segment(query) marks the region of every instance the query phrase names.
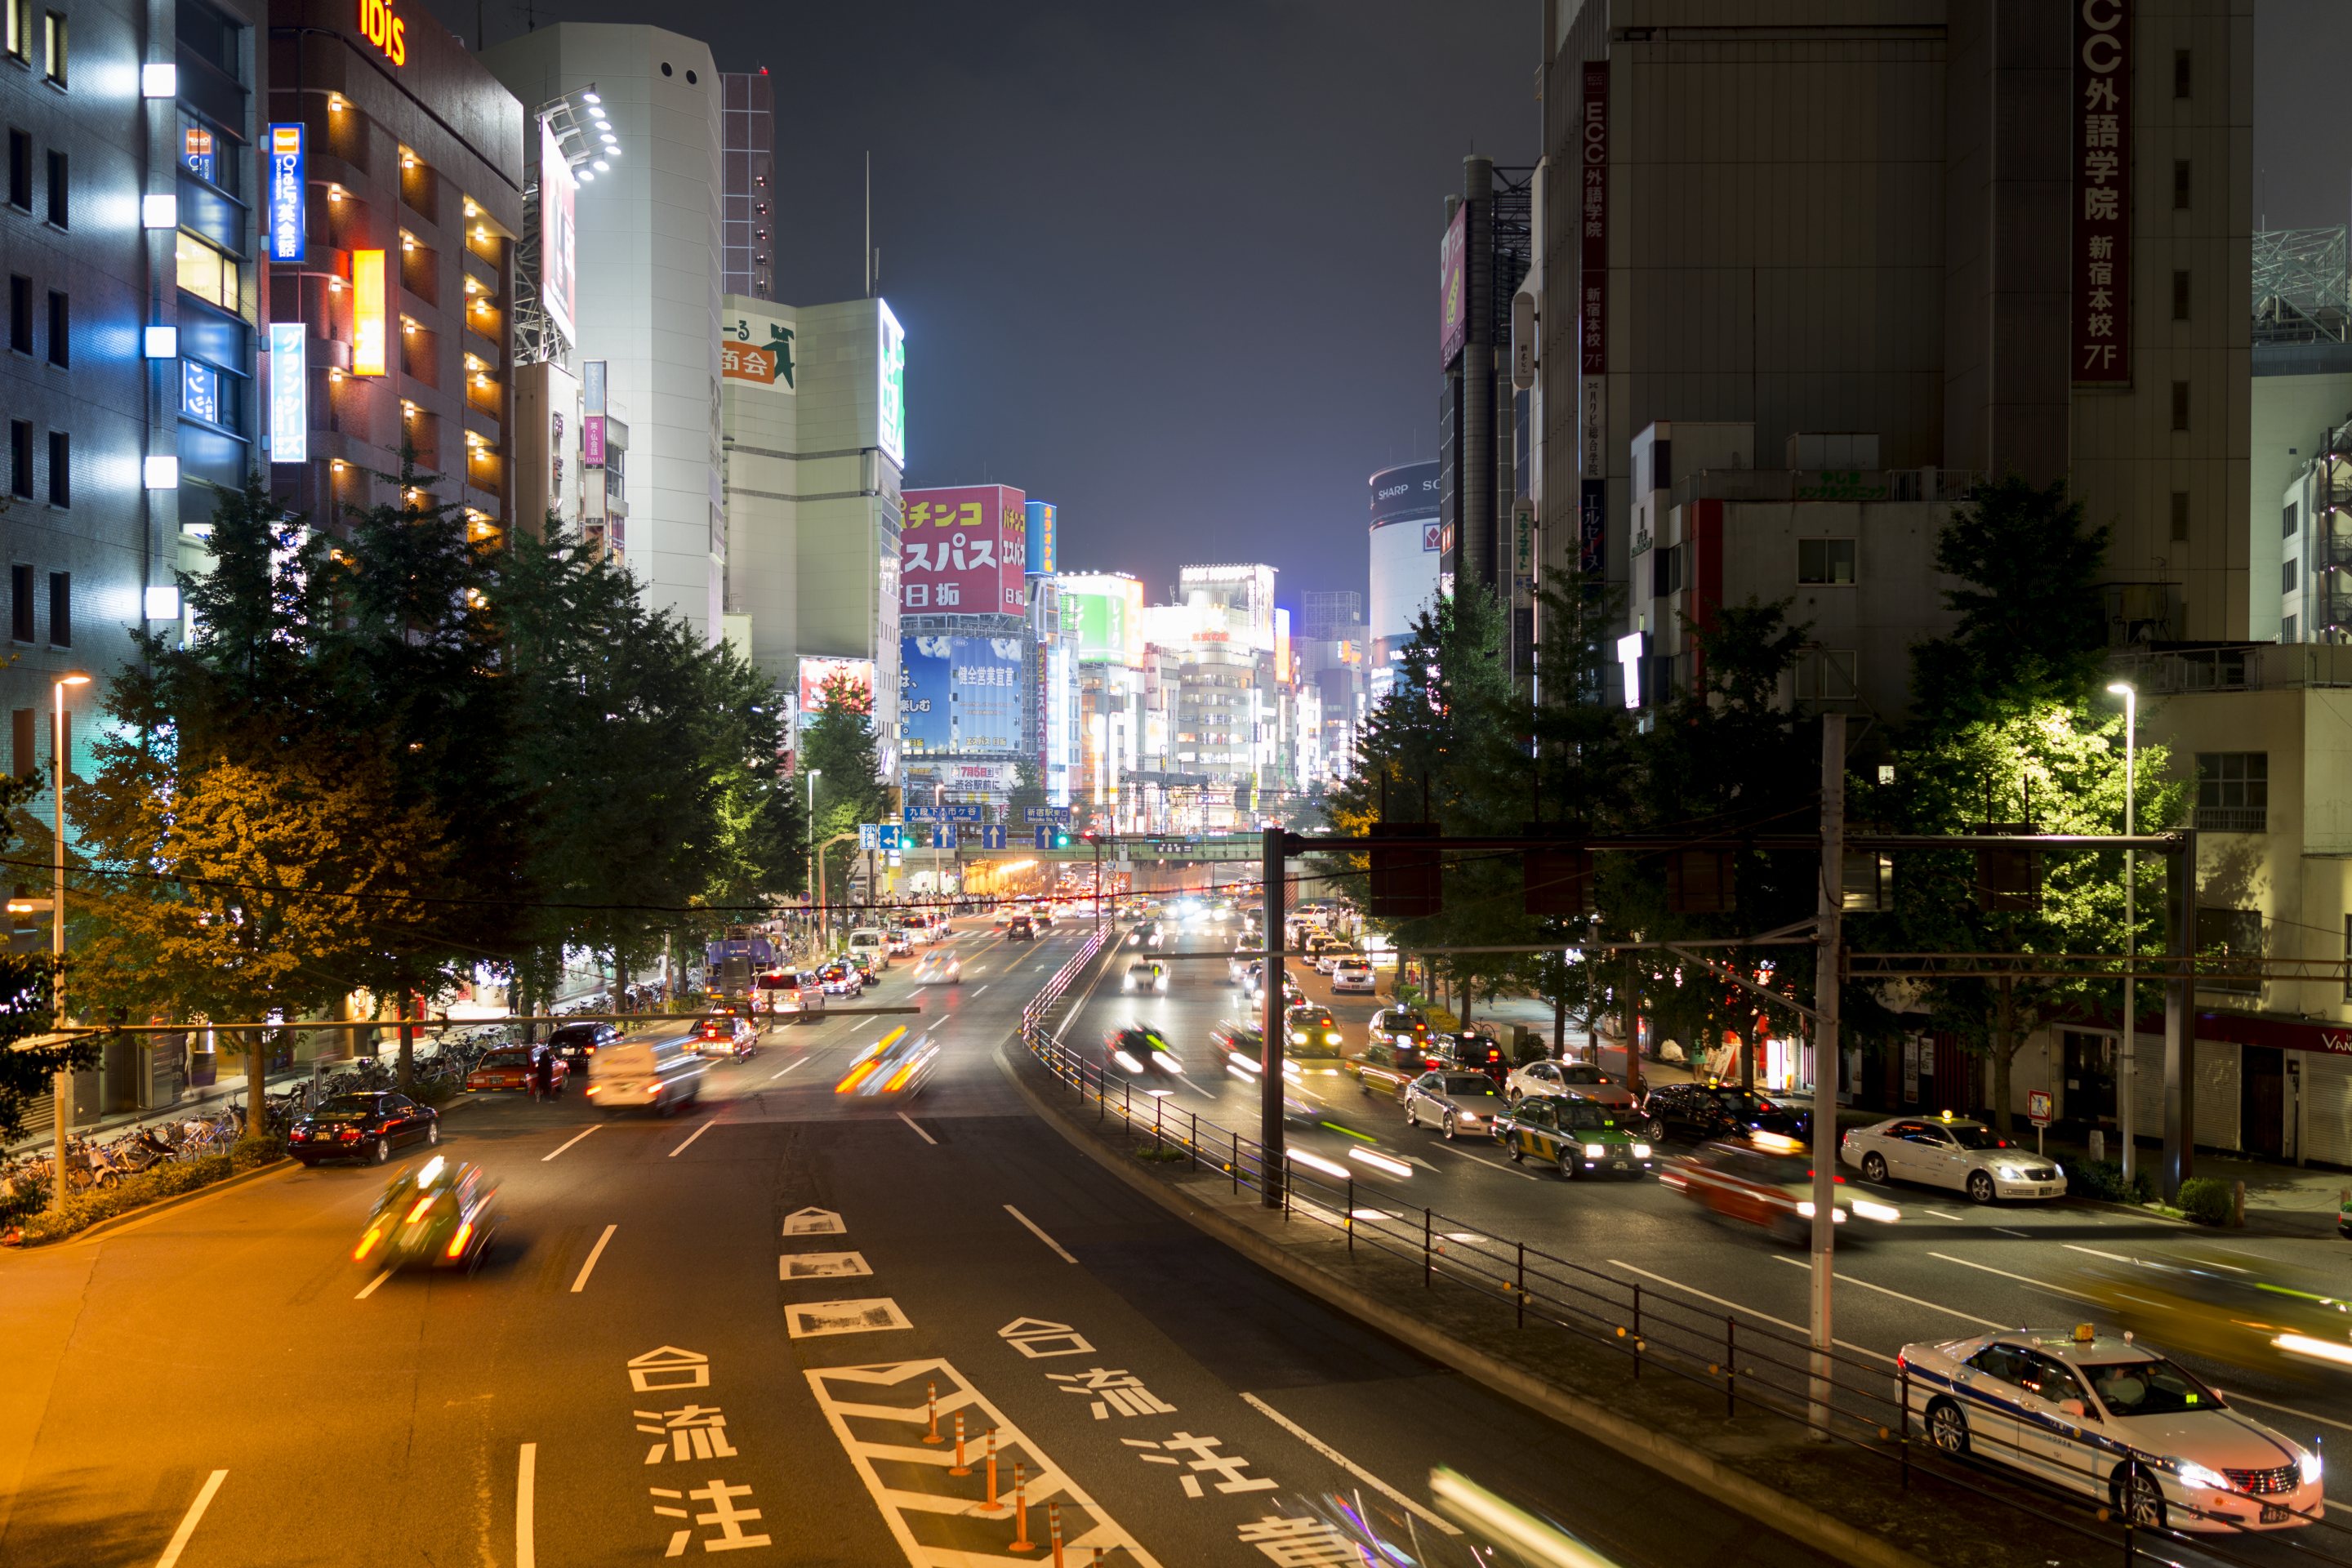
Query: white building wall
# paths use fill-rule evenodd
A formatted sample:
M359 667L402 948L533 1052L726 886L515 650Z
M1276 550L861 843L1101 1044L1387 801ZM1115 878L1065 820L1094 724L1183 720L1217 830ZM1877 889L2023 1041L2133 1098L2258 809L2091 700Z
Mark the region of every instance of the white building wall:
M627 560L651 607L674 613L708 642L721 636L725 534L720 493L719 334L721 268L720 79L708 45L650 26L566 22L542 27L483 52L482 59L530 108L593 82L624 152L580 191L578 205L578 337L572 362L607 361L611 405L630 425Z

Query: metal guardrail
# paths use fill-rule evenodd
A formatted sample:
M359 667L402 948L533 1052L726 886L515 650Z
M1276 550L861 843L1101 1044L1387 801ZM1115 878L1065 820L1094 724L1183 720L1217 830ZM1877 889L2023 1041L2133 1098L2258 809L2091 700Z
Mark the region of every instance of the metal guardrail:
M1533 1318L1624 1357L1632 1379L1664 1374L1721 1393L1726 1418L1761 1414L1805 1427L1815 1362L1809 1339L1694 1305L1668 1292L1599 1270L1428 1207L1397 1209L1390 1188L1360 1194L1357 1175L1338 1162L1294 1150L1277 1185L1284 1221L1318 1226L1342 1237L1350 1256L1359 1246L1419 1265L1425 1289L1444 1280L1484 1298L1522 1328ZM1998 1480L1919 1440L1932 1398L1915 1388L1908 1369L1840 1347L1829 1352L1831 1436L1849 1452L1895 1465L1906 1490L1916 1472L2018 1515L2035 1529L2061 1528L2084 1542L2120 1551L2126 1565L2143 1560L2147 1537L2194 1547L2212 1561L2257 1568L2256 1562L2219 1549L2216 1536L2136 1526L2122 1514L2114 1479L2084 1466L2080 1482L2110 1496L2107 1507L2004 1470ZM1099 931L1046 983L1024 1010L1019 1035L1031 1055L1105 1122L1117 1114L1129 1135L1150 1138L1164 1158L1227 1174L1234 1192L1264 1190L1265 1157L1259 1142L1207 1120L1107 1066L1092 1063L1061 1040L1055 1015L1071 986L1105 945ZM2352 1557L2320 1549L2313 1537L2352 1535L2323 1514L2296 1533L2290 1548L2302 1563L2352 1568ZM1970 1428L1971 1450L2008 1449L2042 1469L2049 1452ZM2264 1535L2214 1514L2240 1534Z

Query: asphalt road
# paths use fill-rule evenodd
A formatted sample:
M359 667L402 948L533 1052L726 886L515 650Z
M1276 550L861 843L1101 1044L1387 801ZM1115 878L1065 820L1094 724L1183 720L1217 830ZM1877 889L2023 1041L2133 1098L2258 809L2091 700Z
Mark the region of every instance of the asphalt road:
M1298 1084L1330 1127L1291 1129L1293 1145L1356 1170L1359 1205L1418 1219L1423 1206L1436 1211L1435 1230L1486 1231L1538 1247L1702 1310L1807 1335L1810 1274L1804 1253L1717 1220L1656 1180L1568 1183L1552 1172L1512 1165L1488 1137L1448 1142L1433 1129L1409 1129L1391 1092L1368 1093L1349 1075L1310 1070ZM1840 1227L1833 1335L1855 1359L1888 1366L1900 1346L2022 1326L2057 1332L2084 1319L2111 1320L2083 1296L2085 1268L2129 1258L2194 1262L2242 1276L2352 1295L2352 1245L2335 1239L2225 1236L2073 1201L1977 1206L1958 1192L1899 1184L1868 1190L1903 1210L1899 1225ZM1259 1119L1257 1081L1229 1075L1209 1038L1215 1023L1258 1016L1218 961L1171 959L1166 994L1121 994L1120 974L1141 950L1129 945L1106 963L1062 1024L1063 1039L1099 1061L1102 1037L1129 1021L1156 1026L1176 1047L1187 1068L1164 1103L1168 1117L1189 1112L1254 1139ZM2229 1363L2168 1346L2251 1414L2305 1444L2352 1447L2352 1368L2308 1373L2280 1357ZM1373 998L1332 995L1328 980L1297 960L1290 965L1309 1000L1331 1006L1350 1056L1363 1047ZM1410 1163L1412 1174L1398 1179L1348 1157L1366 1146ZM1170 952L1231 948L1223 932L1188 931ZM2331 1510L2352 1505L2352 1466L2330 1473ZM2330 1548L2352 1556L2352 1541Z
M383 1174L357 1167L282 1172L85 1241L0 1259L0 1563L205 1567L319 1563L587 1565L741 1550L791 1563L1049 1562L1047 1502L1058 1504L1070 1563L1191 1564L1315 1561L1278 1520L1291 1499L1342 1493L1432 1539L1425 1478L1440 1463L1557 1518L1626 1564L1797 1565L1813 1555L1357 1326L1264 1274L1114 1182L1023 1109L992 1058L1025 998L1077 944L1075 932L1013 945L983 932L961 938L963 984L925 989L920 1019L837 1019L771 1030L757 1058L714 1068L705 1106L678 1119L600 1118L575 1090L558 1102L467 1101L446 1116L442 1154L479 1162L500 1181L506 1226L478 1276L369 1275L348 1257ZM909 1103L837 1096L833 1086L875 1039L904 1022L944 1045L940 1073ZM1031 1552L1017 1551L1014 1510L985 1513L987 1429L997 1433L999 1497L1023 1491ZM952 1474L959 1414L971 1475ZM871 1000L903 998L896 975Z

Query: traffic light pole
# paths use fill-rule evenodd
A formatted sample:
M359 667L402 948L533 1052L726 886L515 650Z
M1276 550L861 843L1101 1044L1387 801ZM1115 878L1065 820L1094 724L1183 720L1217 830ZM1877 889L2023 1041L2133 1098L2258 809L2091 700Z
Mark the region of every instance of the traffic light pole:
M1810 1425L1817 1436L1829 1436L1833 1346L1832 1325L1835 1205L1834 1183L1838 1148L1837 1089L1842 1064L1839 1038L1842 921L1843 901L1845 714L1831 712L1822 717L1821 871L1816 921L1818 950L1813 1007L1814 1068L1811 1108L1811 1342Z
M1261 962L1261 1202L1269 1210L1283 1207L1286 1169L1284 1110L1283 1033L1284 956L1286 935L1285 921L1286 835L1279 827L1264 829L1261 862L1264 957Z

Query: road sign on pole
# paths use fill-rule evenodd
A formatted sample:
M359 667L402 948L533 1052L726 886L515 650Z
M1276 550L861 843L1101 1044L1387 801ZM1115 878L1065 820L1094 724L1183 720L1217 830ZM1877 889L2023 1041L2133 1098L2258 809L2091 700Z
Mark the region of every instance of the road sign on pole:
M952 849L957 847L956 833L952 826L946 823L933 824L931 847L936 849Z
M1048 850L1054 847L1055 830L1051 826L1039 826L1034 830L1034 840L1035 847L1041 850Z
M894 824L878 825L877 848L897 854L901 848L903 832L901 826Z
M1007 829L1002 825L983 826L982 848L991 850L1001 850L1007 847Z
M879 846L879 826L875 824L859 824L858 828L858 840L860 849L864 851L876 850Z

